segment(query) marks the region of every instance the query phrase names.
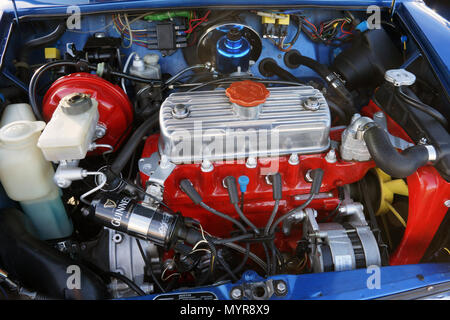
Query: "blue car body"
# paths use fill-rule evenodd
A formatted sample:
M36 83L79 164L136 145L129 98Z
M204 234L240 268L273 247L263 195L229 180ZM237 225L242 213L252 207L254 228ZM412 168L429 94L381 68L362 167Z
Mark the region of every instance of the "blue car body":
M450 278L450 264L419 264L415 265L380 267L380 288L369 288L367 284L371 275L364 269L350 271L297 275L281 275L262 280L254 273L248 271L238 283L174 291L181 296L188 293L211 293L213 297L220 299L230 299L229 293L233 286L272 280L282 280L287 284L288 294L281 296L272 295L271 299L371 299L389 297L423 288L429 288L416 297L437 294L433 297L445 297L449 290ZM9 41L12 31L20 26L21 20L43 16L65 16L70 10L70 6L76 5L80 8L81 14L90 14L111 11L122 11L146 8L169 8L226 7L277 6L302 7L338 7L365 10L369 6L374 5L386 8L391 8L392 0L345 0L341 1L327 0L218 0L211 1L203 0L156 0L140 1L62 0L58 1L42 0L29 0L13 1L2 1L0 5L0 69L3 76L26 88L26 87L9 73L5 58L8 47L12 45ZM412 0L396 0L391 15L396 15L408 30L419 49L417 55L424 55L429 62L448 98L450 97L450 22L426 6L422 1ZM135 298L147 300L164 298L164 295L151 295ZM439 285L443 286L441 292L436 293L433 288Z

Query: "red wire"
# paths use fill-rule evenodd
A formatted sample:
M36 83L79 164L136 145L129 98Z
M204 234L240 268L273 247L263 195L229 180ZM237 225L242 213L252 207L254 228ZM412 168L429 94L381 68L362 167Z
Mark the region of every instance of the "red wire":
M351 35L354 33L346 31L343 28L346 23L348 22L346 21L345 21L341 24L341 28L340 28L342 33L344 33L340 36L338 37L341 38L342 38L347 35Z
M189 22L189 29L183 32L188 33L192 33L194 30L196 28L201 24L206 21L208 17L211 12L209 9L206 14L201 18L195 19L191 19ZM193 26L192 27L191 23L194 22L197 21L199 22Z
M305 18L304 17L304 21L305 21L314 28L315 32L318 33L318 31L315 25L313 24Z

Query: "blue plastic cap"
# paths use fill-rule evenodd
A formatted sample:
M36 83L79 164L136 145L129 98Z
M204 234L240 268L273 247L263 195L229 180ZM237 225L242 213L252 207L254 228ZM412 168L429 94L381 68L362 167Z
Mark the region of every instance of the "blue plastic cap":
M238 178L238 182L239 184L240 190L242 193L246 192L247 188L247 184L248 185L250 180L249 179L247 176L243 175Z
M407 37L406 35L402 35L401 38L400 37L402 43L406 42L408 38Z
M369 29L368 24L368 22L367 21L363 21L357 25L356 28L358 30L362 32L363 32Z

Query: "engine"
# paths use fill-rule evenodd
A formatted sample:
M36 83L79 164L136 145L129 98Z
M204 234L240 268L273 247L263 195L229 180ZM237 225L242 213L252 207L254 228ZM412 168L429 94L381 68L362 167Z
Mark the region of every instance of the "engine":
M287 294L273 283L274 276L343 271L438 260L445 243L437 241L448 206L450 190L449 139L441 94L432 95L423 84L432 74L423 60L419 68L404 59L403 44L395 40L401 26L369 30L364 12L327 10L285 10L278 12L263 10L195 10L129 14L114 13L85 18L92 23L100 16L111 22L120 37L102 31L87 35L82 49L76 49L84 36L57 29L41 41L48 46L38 68L30 70L21 54L15 76L28 85L27 96L15 92L5 101L0 130L0 180L9 204L2 206L0 217L0 242L11 244L0 249L0 277L15 296L100 299L166 294L181 288L198 288L225 283L237 283L252 271L264 280L263 292L243 289L240 295L230 292L230 299L263 299ZM63 272L76 263L86 275L79 291L67 291ZM26 267L40 265L46 281L36 280ZM44 91L37 86L45 73L51 81ZM63 49L52 44L56 36L66 41ZM19 268L11 252L21 252Z

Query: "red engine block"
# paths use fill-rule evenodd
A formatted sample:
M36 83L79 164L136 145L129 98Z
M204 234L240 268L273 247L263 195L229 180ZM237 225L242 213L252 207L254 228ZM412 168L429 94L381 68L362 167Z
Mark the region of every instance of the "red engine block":
M197 219L208 232L217 236L228 237L232 227L231 223L214 215L194 204L178 186L182 179L189 179L202 197L204 202L210 206L237 219L238 216L229 200L228 193L222 182L226 176L233 176L237 179L240 175L247 175L250 180L245 193L244 206L244 214L258 227L264 227L274 206L274 201L272 197L272 186L266 182L266 177L262 172L268 172L268 168L278 168L277 172L281 174L283 182L283 198L280 202L278 215L282 215L292 209L299 206L305 201L312 185L304 179L308 169L322 168L325 172L319 196L309 206L315 208L320 214L334 210L339 203L337 187L352 183L362 179L369 169L375 166L372 161L364 162L346 162L339 159L334 163L326 162L324 153L320 154L298 156L300 160L298 165L292 165L288 163L289 156L284 156L277 158L258 159L258 164L256 168L247 168L244 161L214 163L214 169L210 172L202 172L200 164L186 164L178 165L164 183L164 200L172 209L180 211L183 215ZM150 157L152 153L157 152L158 141L159 135L152 135L147 140L141 157ZM141 172L141 177L144 187L149 177Z

